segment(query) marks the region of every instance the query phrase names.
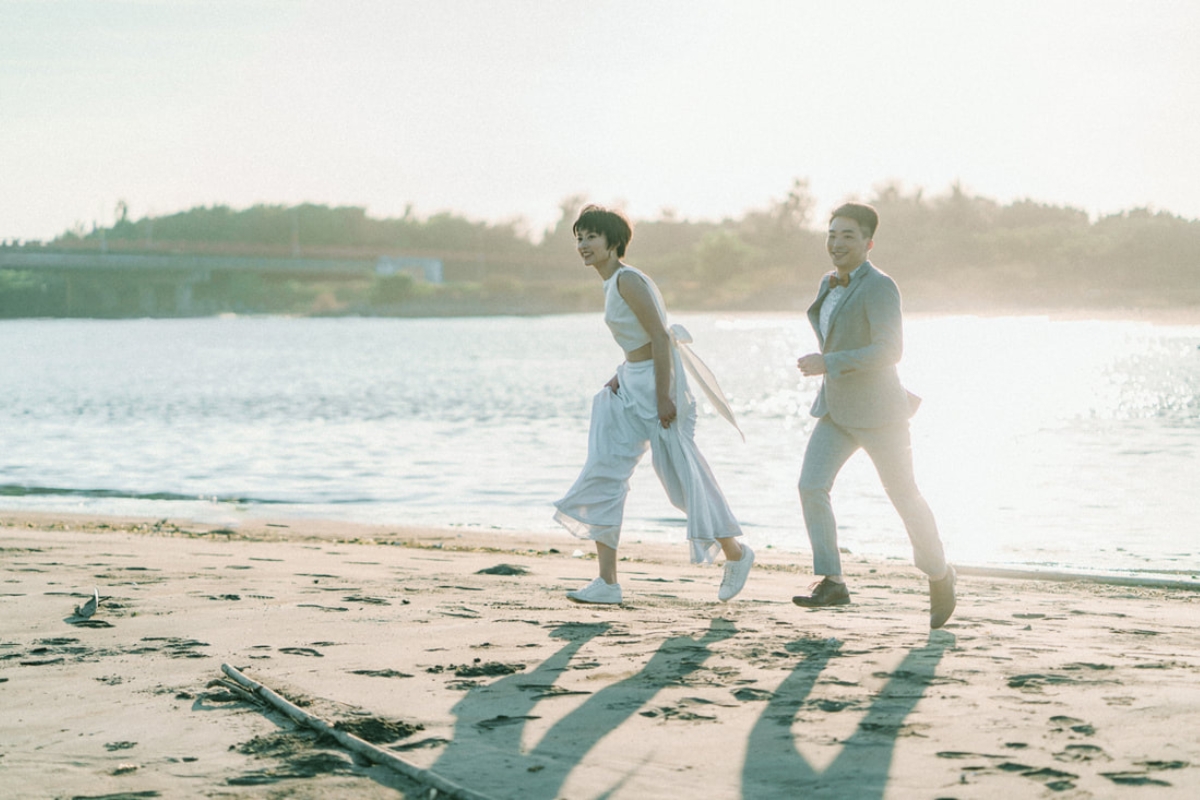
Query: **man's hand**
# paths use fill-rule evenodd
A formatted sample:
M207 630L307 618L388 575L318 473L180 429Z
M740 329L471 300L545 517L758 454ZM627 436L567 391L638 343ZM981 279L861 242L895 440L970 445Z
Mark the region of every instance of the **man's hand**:
M617 394L619 389L619 380L617 375L614 375L606 385L606 386L612 393Z
M804 376L811 376L822 375L826 373L826 368L824 359L821 354L809 354L798 358L797 365Z

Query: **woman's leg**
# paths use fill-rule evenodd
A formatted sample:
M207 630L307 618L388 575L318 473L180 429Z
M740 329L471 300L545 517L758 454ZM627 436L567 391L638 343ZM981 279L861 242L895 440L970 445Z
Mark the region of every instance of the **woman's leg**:
M743 555L743 548L736 538L732 537L726 537L724 538L717 538L717 541L720 545L727 561L740 561Z
M613 584L617 583L617 550L614 548L597 541L596 547L599 565L599 575L606 583Z
M575 484L564 498L556 503L558 510L554 517L574 535L595 541L599 571L598 579L587 586L567 593L568 599L583 603L620 604L622 595L617 576L617 551L629 479L648 446L646 430L648 425L625 400L634 385L622 368L621 395L606 387L594 399L587 461Z
M691 563L712 563L720 549L729 560L741 560L742 548L736 540L741 534L741 529L716 481L709 466L694 442L695 408L694 403L685 409L679 409L679 418L666 430L657 425L649 432L653 467L671 503L687 515L687 532Z
M605 387L593 400L587 459L576 481L564 497L555 503L556 511L554 518L575 536L596 541L602 564L608 556L603 555L604 550L613 551L611 558L615 573L615 550L618 546L629 479L648 446L637 419L625 408L621 398Z

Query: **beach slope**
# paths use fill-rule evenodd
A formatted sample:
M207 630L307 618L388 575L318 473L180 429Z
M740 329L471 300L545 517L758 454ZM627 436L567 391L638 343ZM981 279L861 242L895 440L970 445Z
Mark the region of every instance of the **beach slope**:
M802 610L790 602L813 578L793 557L763 549L744 593L729 605L714 602L721 570L686 564L686 548L630 543L622 550L623 607L575 606L563 596L596 575L588 545L567 537L353 525L297 520L246 523L233 530L186 522L7 513L0 516L0 790L5 797L411 797L432 796L421 775L436 774L471 798L759 798L1198 797L1200 787L1200 593L1176 589L962 575L958 611L943 631L928 631L926 582L909 564L846 559L854 604L833 610ZM411 765L412 775L375 762L237 691L223 664L275 691L304 711ZM101 600L93 614L85 607L94 590Z

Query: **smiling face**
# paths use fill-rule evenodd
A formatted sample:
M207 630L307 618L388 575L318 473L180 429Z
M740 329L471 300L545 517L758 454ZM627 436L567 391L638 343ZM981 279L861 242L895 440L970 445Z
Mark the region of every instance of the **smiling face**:
M827 241L827 250L835 267L842 273L849 273L867 260L867 255L873 244L873 240L865 236L858 222L847 217L838 216L831 219Z
M615 269L618 258L615 247L610 247L604 234L580 228L577 232L577 249L585 265L591 266L605 273L608 268Z

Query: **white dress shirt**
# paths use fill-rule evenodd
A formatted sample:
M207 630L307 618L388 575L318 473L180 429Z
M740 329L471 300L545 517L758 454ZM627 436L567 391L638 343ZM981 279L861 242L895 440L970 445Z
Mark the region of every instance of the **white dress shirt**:
M830 320L834 311L849 287L838 285L829 291L821 305L819 322L822 339L828 338ZM855 276L861 271L862 264L850 273L850 280L854 280Z

